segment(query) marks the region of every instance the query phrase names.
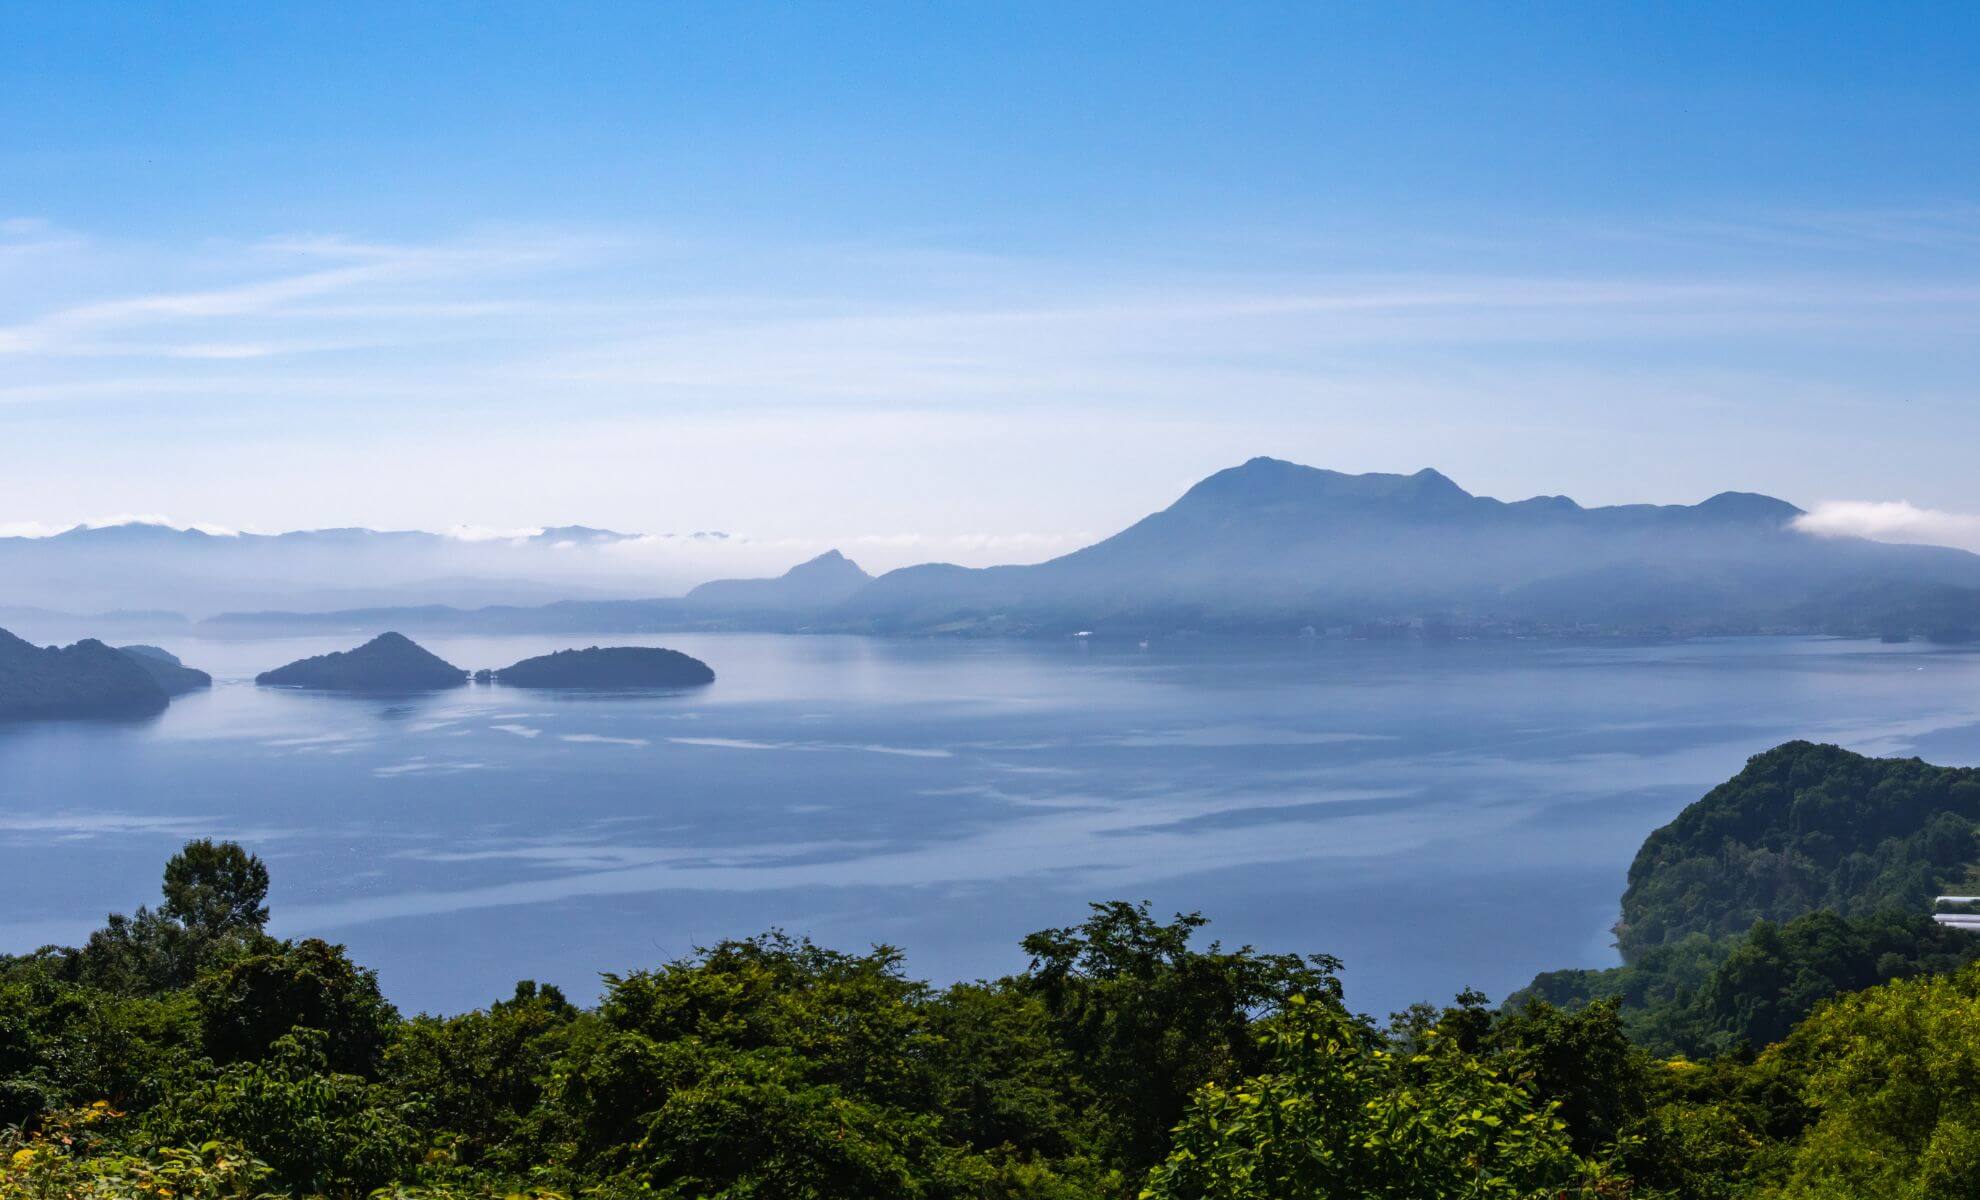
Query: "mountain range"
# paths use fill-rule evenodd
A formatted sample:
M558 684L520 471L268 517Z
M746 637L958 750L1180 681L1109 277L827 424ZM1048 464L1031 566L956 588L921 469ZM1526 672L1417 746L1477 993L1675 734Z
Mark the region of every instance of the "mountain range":
M1797 528L1798 507L1764 495L1727 491L1694 505L1634 505L1586 508L1561 495L1509 502L1470 494L1439 472L1349 475L1260 457L1206 478L1165 509L1094 545L1038 565L973 570L932 564L889 573L852 600L858 613L883 628L961 627L985 621L1132 627L1316 626L1426 622L1453 627L1744 630L1808 626L1837 597L1894 586L1912 600L1926 590L1980 588L1980 557L1958 550L1819 536Z
M1348 474L1258 457L1202 480L1166 508L1091 546L1042 563L981 568L926 563L872 576L834 550L773 578L716 580L667 599L564 599L548 604L378 606L240 611L212 617L202 627L213 632L387 628L505 632L650 632L703 629L1043 635L1084 632L1154 637L1186 631L1376 636L1829 632L1963 640L1980 626L1980 556L1944 547L1890 544L1807 532L1794 505L1760 494L1726 491L1697 504L1584 507L1562 495L1509 502L1473 495L1439 472ZM595 529L545 531L564 541L626 537ZM300 544L368 543L354 531L330 531ZM348 585L371 582L354 566Z

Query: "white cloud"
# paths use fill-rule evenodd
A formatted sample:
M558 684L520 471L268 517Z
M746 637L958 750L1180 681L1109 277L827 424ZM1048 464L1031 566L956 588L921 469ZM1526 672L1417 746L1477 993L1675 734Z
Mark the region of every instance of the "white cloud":
M1921 507L1906 501L1824 501L1794 521L1800 530L1824 536L1852 536L1887 542L1941 545L1980 551L1980 516Z

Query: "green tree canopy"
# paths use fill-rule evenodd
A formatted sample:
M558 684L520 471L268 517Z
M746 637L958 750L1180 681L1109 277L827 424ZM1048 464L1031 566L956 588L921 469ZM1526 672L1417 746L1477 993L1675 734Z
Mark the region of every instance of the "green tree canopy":
M163 914L195 931L210 935L234 931L261 931L270 916L265 903L270 884L269 874L264 862L235 843L201 839L188 842L165 866L163 888L164 895Z
M1199 1091L1175 1136L1174 1149L1150 1177L1145 1200L1443 1200L1461 1197L1500 1200L1550 1200L1563 1195L1593 1195L1597 1170L1575 1154L1558 1102L1539 1099L1526 1087L1431 1031L1427 1047L1414 1054L1398 1054L1368 1027L1329 1001L1295 997L1284 1014L1266 1024L1260 1034L1268 1070L1230 1085L1209 1084Z

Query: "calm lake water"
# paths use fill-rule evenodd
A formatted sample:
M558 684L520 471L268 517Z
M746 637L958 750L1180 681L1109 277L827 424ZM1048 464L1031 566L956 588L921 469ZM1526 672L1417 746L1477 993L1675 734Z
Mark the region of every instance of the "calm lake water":
M345 941L405 1010L461 1010L503 996L524 975L593 997L599 973L656 964L718 938L779 926L846 949L882 940L907 949L911 970L943 981L1019 969L1024 932L1081 919L1087 900L1148 898L1162 911L1202 909L1225 942L1344 957L1351 1002L1375 1013L1475 986L1497 998L1543 969L1614 962L1607 938L1628 862L1644 835L1758 751L1795 736L1949 763L1980 763L1980 653L1809 639L1747 639L1650 646L1201 643L1157 647L709 635L608 639L672 645L708 660L720 680L692 694L591 697L480 686L427 696L362 698L254 688L254 672L355 640L159 641L220 681L151 722L0 725L0 952L83 938L106 911L155 902L161 863L188 836L238 838L270 862L275 932ZM430 638L422 642L462 667L499 666L588 638Z

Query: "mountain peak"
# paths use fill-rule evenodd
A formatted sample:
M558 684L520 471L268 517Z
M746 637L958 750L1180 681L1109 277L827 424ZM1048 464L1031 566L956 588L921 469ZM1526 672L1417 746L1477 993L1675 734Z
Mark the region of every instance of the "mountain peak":
M1473 497L1444 474L1428 467L1409 475L1382 473L1348 474L1261 456L1209 476L1188 491L1178 505L1208 504L1245 507L1332 502L1403 504L1465 502Z
M823 589L839 595L870 581L872 577L854 562L835 548L791 568L779 578L791 585L814 590Z
M463 686L467 675L398 632L386 632L354 649L304 659L256 676L259 685L296 686L337 690L423 690Z
M687 594L686 602L696 605L714 605L771 610L817 607L842 601L872 580L871 576L835 548L790 568L782 575L769 579L717 580L699 585Z
M1731 523L1748 523L1778 526L1784 525L1803 514L1803 510L1792 504L1777 498L1758 493L1727 491L1715 495L1695 506L1700 515Z
M795 577L857 574L863 578L870 578L858 565L835 548L790 568L783 577L788 578Z

